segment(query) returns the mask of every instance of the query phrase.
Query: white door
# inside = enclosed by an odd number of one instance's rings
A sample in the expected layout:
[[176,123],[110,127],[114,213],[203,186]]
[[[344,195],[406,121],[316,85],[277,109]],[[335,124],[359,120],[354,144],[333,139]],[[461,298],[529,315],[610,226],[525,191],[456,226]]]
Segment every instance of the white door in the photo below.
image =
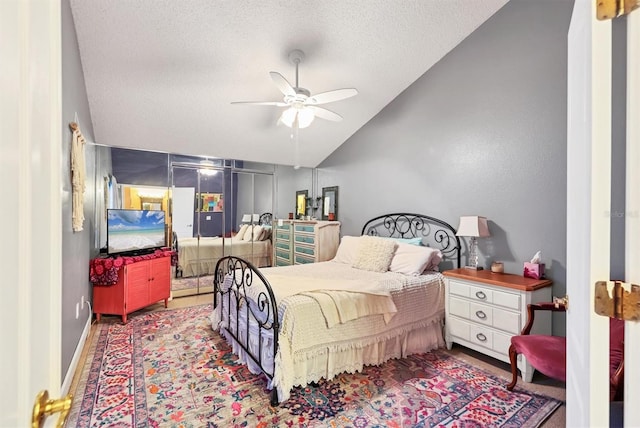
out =
[[[594,314],[593,307],[595,281],[609,279],[611,162],[611,21],[596,21],[596,2],[589,0],[576,0],[568,37],[568,115],[567,246],[567,293],[569,297],[569,309],[567,313],[567,426],[609,426],[608,369],[609,365],[608,344],[608,319]],[[635,81],[635,93],[627,97],[636,103],[635,112],[628,102],[627,117],[630,126],[635,126],[635,134],[628,130],[627,179],[627,213],[638,213],[638,188],[640,159],[638,153],[638,77],[637,25],[638,13],[632,13],[628,22],[629,40],[635,35],[635,53],[628,60],[628,78]],[[640,402],[639,387],[630,381],[639,375],[637,365],[628,363],[625,369],[625,427],[640,426],[639,408],[628,404]],[[626,215],[627,256],[627,281],[639,283],[637,260],[640,255],[638,251],[638,238],[640,231],[638,215]],[[625,361],[638,361],[638,324],[626,323]]]
[[[0,4],[0,61],[2,68],[0,88],[0,187],[2,238],[0,261],[0,285],[2,296],[0,300],[0,366],[2,370],[2,388],[0,394],[0,427],[30,427],[33,403],[38,392],[47,389],[52,398],[59,398],[61,386],[61,198],[61,93],[61,2],[44,0],[2,0]],[[48,423],[56,422],[53,416]]]
[[177,234],[179,238],[193,237],[193,224],[195,208],[195,188],[191,187],[172,187],[172,230]]

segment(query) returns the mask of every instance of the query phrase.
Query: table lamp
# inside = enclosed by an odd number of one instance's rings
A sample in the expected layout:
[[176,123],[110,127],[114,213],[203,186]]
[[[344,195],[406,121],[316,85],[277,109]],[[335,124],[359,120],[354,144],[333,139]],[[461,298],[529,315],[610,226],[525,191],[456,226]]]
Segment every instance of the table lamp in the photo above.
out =
[[465,268],[476,270],[482,270],[483,268],[478,266],[477,243],[477,237],[486,237],[490,236],[488,228],[487,220],[485,217],[475,216],[461,216],[460,219],[459,226],[456,233],[457,236],[470,237],[469,252],[468,264]]

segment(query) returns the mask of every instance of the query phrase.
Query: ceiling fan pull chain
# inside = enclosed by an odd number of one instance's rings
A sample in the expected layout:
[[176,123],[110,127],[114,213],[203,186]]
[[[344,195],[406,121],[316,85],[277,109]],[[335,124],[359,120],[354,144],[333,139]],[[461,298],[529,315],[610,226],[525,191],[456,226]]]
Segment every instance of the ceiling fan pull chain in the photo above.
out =
[[299,130],[297,113],[292,128],[292,132],[291,136],[294,141],[294,169],[300,169],[300,155],[299,134]]

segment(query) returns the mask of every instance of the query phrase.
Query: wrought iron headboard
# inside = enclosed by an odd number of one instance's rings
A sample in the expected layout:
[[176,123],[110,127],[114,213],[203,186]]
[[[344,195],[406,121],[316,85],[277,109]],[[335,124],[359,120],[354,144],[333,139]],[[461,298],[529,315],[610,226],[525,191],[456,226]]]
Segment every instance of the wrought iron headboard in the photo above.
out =
[[440,265],[441,270],[461,267],[461,244],[454,228],[445,221],[421,214],[405,213],[393,213],[376,217],[366,222],[362,230],[362,235],[403,238],[412,238],[421,237],[424,245],[439,249],[443,255],[443,260]]
[[263,225],[271,225],[272,223],[273,216],[272,213],[271,213],[265,212],[267,213],[263,213],[260,215],[258,224]]

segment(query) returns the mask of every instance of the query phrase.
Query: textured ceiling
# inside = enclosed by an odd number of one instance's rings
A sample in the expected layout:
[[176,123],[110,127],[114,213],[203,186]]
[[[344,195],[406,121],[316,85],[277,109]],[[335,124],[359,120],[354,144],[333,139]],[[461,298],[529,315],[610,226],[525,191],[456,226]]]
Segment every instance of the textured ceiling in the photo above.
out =
[[[96,143],[107,145],[176,153],[315,167],[440,59],[505,4],[507,0],[248,0],[227,1],[206,0],[71,0]],[[306,57],[299,70],[299,84],[313,94],[339,88],[356,87],[359,95],[323,106],[345,117],[341,123],[318,119],[299,133],[300,149],[297,160],[290,129],[276,123],[283,107],[231,105],[232,101],[281,101],[282,97],[268,74],[275,70],[295,84],[295,67],[288,62],[288,53],[294,49],[304,50]]]

